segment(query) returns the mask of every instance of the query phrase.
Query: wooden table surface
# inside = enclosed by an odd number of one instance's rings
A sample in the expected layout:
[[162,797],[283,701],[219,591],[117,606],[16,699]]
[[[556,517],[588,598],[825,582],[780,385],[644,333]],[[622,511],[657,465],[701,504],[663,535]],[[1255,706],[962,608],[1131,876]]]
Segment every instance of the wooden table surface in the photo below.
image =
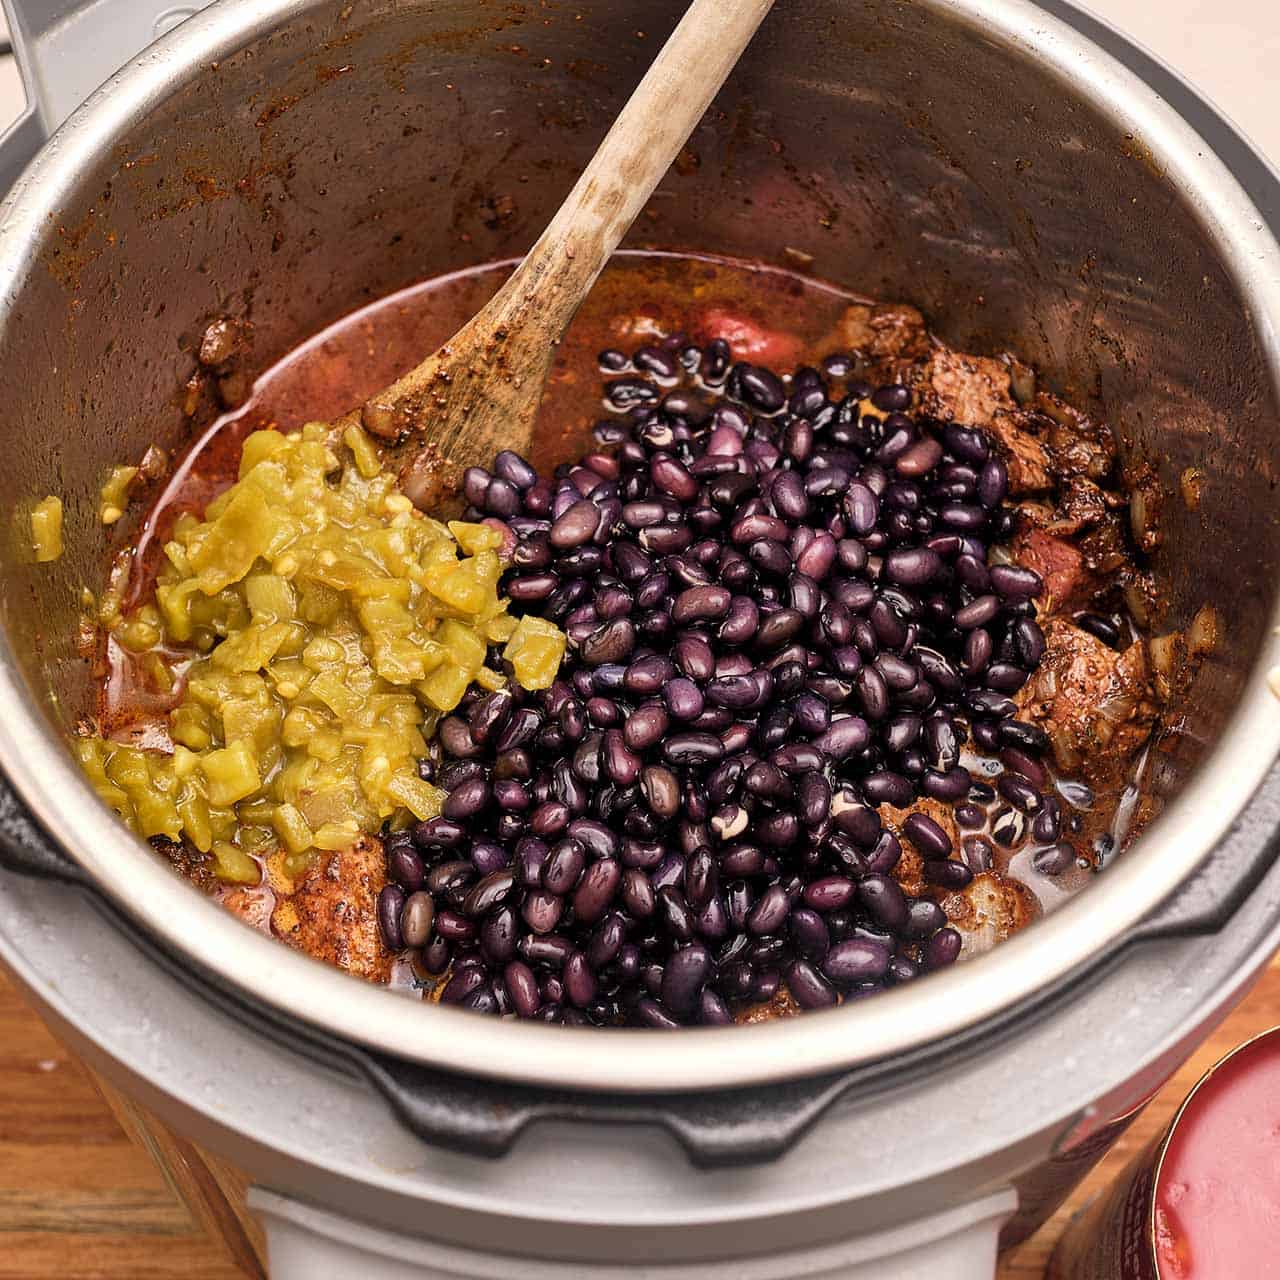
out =
[[[218,1244],[206,1237],[145,1154],[130,1142],[84,1068],[55,1041],[0,973],[0,1280],[243,1280]],[[1151,1104],[1076,1194],[1035,1237],[1007,1255],[998,1280],[1038,1280],[1065,1220],[1102,1185],[1168,1120],[1177,1104],[1204,1070],[1237,1043],[1280,1021],[1280,959],[1238,1009]]]

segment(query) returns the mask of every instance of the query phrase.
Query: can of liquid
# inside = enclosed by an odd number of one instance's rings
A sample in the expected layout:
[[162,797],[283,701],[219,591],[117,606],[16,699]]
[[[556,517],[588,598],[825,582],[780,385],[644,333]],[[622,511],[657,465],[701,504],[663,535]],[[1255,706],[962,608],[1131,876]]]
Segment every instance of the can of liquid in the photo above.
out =
[[1114,1182],[1069,1225],[1050,1263],[1046,1280],[1236,1280],[1280,1274],[1280,1028],[1272,1028],[1234,1050],[1201,1077],[1167,1128],[1134,1158]]

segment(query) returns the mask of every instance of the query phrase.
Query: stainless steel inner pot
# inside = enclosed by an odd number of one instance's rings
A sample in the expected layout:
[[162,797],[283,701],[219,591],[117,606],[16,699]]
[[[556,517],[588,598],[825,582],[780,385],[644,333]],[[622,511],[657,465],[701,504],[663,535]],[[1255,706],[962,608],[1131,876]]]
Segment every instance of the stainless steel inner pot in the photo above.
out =
[[[813,255],[813,274],[924,308],[944,337],[970,351],[1013,349],[1040,367],[1050,385],[1114,423],[1129,455],[1155,465],[1167,490],[1156,563],[1170,599],[1156,630],[1184,625],[1204,602],[1219,608],[1225,636],[1186,700],[1184,730],[1158,753],[1153,782],[1168,807],[1138,845],[1077,899],[989,956],[866,1003],[752,1029],[661,1036],[515,1025],[415,1003],[353,981],[248,930],[177,878],[98,803],[65,749],[66,734],[87,703],[86,671],[71,645],[82,586],[100,587],[108,544],[96,519],[96,490],[109,463],[137,458],[150,441],[178,447],[197,427],[179,407],[198,335],[209,318],[230,312],[253,323],[255,368],[265,368],[300,339],[369,300],[437,272],[522,251],[556,206],[683,7],[675,0],[528,6],[462,0],[221,0],[134,61],[79,110],[24,175],[0,214],[0,401],[9,455],[0,490],[12,516],[1,569],[0,766],[34,818],[141,930],[219,981],[320,1029],[404,1059],[473,1075],[588,1090],[711,1089],[842,1069],[906,1053],[991,1022],[1096,963],[1207,859],[1280,748],[1280,723],[1264,678],[1280,656],[1275,635],[1277,391],[1280,253],[1262,217],[1213,150],[1145,84],[1041,8],[1017,0],[791,0],[776,9],[690,144],[701,162],[664,182],[628,243],[783,261],[785,249]],[[51,491],[66,501],[68,555],[54,566],[32,565],[25,521],[31,502]],[[1197,512],[1177,500],[1178,475],[1190,464],[1205,473]]]

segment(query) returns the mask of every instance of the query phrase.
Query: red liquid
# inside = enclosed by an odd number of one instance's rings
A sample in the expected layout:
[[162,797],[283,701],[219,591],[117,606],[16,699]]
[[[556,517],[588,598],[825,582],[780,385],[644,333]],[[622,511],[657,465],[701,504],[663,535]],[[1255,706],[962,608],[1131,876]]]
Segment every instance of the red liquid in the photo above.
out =
[[1156,1245],[1160,1280],[1250,1280],[1280,1275],[1280,1035],[1273,1034],[1238,1052],[1200,1086],[1178,1124],[1163,1161],[1156,1190]]

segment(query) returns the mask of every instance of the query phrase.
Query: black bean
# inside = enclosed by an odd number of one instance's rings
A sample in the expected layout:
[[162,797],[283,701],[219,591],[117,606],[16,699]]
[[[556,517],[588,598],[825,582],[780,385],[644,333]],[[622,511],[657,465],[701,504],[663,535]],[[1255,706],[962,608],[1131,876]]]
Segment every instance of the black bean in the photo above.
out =
[[1077,626],[1101,640],[1109,646],[1115,648],[1120,646],[1121,636],[1120,630],[1113,621],[1100,615],[1088,612],[1077,614],[1073,620]]
[[790,571],[793,564],[792,557],[783,543],[769,538],[760,538],[748,544],[747,551],[748,559],[762,571],[782,578]]
[[623,678],[623,687],[629,694],[650,695],[658,692],[674,672],[673,663],[663,655],[652,654],[634,660],[626,667]]
[[884,976],[891,957],[890,949],[882,943],[864,938],[851,938],[831,946],[821,964],[822,972],[829,980],[843,986],[872,982]]
[[828,876],[810,882],[804,889],[802,894],[804,902],[814,910],[824,913],[843,910],[854,900],[856,889],[855,882],[844,877],[836,876]]
[[992,456],[983,466],[980,472],[978,482],[978,496],[983,505],[989,509],[997,507],[1006,495],[1008,484],[1008,470],[1002,459]]
[[510,450],[503,450],[496,453],[493,472],[520,490],[528,490],[537,480],[537,472],[522,456]]
[[673,819],[680,810],[680,795],[679,782],[675,774],[663,765],[649,765],[644,768],[641,774],[641,787],[648,805],[657,816],[664,819]]
[[830,936],[825,922],[820,914],[812,908],[799,905],[791,911],[789,921],[790,934],[797,949],[808,958],[820,960],[826,953],[830,945]]
[[[834,719],[828,728],[814,739],[813,745],[830,759],[839,762],[864,750],[871,740],[871,729],[862,717],[850,715]],[[864,695],[864,708],[868,704]],[[875,714],[868,708],[868,715]]]
[[624,661],[633,651],[636,641],[635,625],[627,618],[616,618],[605,623],[593,632],[581,643],[580,652],[583,661],[592,666]]
[[[890,601],[883,595],[870,606],[868,617],[876,639],[877,645],[892,649],[898,649],[904,644],[907,637],[906,625]],[[866,656],[874,656],[874,652]]]
[[1030,781],[1016,773],[1008,772],[1001,775],[997,783],[997,790],[1002,797],[1016,808],[1027,814],[1035,813],[1041,808],[1043,801],[1039,791]]
[[760,622],[755,635],[755,645],[762,653],[771,653],[789,644],[801,632],[805,622],[805,614],[794,608],[783,608],[772,611]]
[[634,751],[642,752],[654,747],[662,738],[668,729],[669,717],[661,703],[648,703],[634,711],[632,715],[625,721],[622,732],[627,747]]
[[600,923],[592,934],[586,954],[591,968],[597,972],[611,965],[620,952],[625,941],[628,928],[626,918],[619,914],[615,913],[608,916]]
[[813,1009],[829,1006],[836,1003],[837,999],[835,992],[815,967],[807,960],[797,959],[788,966],[785,976],[788,987],[797,1004],[803,1009]]
[[482,776],[464,781],[446,796],[442,808],[442,816],[453,821],[462,822],[473,817],[487,805],[491,797],[491,791],[488,781]]
[[521,506],[520,494],[516,487],[506,480],[495,476],[489,482],[486,489],[482,506],[488,514],[506,519],[518,514]]
[[577,919],[591,923],[600,918],[613,900],[621,881],[622,869],[619,863],[612,859],[603,859],[594,863],[584,872],[572,900],[573,908]]
[[949,926],[940,930],[927,940],[923,949],[923,958],[926,968],[937,969],[945,967],[955,962],[962,948],[962,940],[960,934],[953,928]]
[[[677,940],[683,942],[691,941],[695,935],[696,929],[693,914],[677,885],[669,884],[658,889],[657,898],[657,908],[658,914],[668,934]],[[676,875],[680,875],[680,867],[676,868]]]
[[468,724],[458,716],[450,716],[441,721],[437,732],[441,745],[450,756],[462,759],[472,758],[480,753],[480,746],[473,740]]
[[987,594],[979,597],[956,611],[953,618],[955,626],[963,630],[986,626],[998,615],[1000,606],[998,597],[993,594]]
[[689,588],[675,597],[671,612],[672,620],[680,627],[691,623],[717,621],[728,613],[731,601],[731,593],[722,586],[704,585]]
[[565,963],[563,977],[566,995],[576,1007],[585,1008],[594,1000],[598,990],[598,981],[585,955],[580,951],[574,951]]
[[698,635],[687,635],[678,640],[672,651],[676,665],[684,675],[692,679],[704,681],[710,678],[714,671],[715,661],[712,649],[706,639]]
[[662,1003],[673,1012],[679,1014],[687,1014],[695,1007],[703,989],[713,973],[714,965],[711,955],[704,946],[695,942],[675,950],[664,966],[661,989]]
[[979,465],[985,462],[989,454],[989,448],[986,438],[982,432],[976,429],[948,423],[943,429],[943,440],[946,447],[951,453],[967,462]]
[[963,862],[946,859],[926,859],[923,863],[923,875],[927,882],[949,891],[959,890],[969,884],[973,878],[973,871]]
[[1011,809],[1001,809],[992,819],[992,836],[996,843],[1006,848],[1015,848],[1021,843],[1025,836],[1027,828],[1026,818],[1021,812]]
[[544,841],[535,837],[524,837],[516,842],[513,864],[516,876],[521,884],[527,887],[537,887],[541,882],[541,871],[548,854],[548,847]]
[[955,767],[947,771],[926,770],[920,780],[920,789],[929,797],[952,805],[962,799],[968,794],[971,782],[971,778],[967,770],[960,767]]
[[515,911],[509,906],[503,906],[490,914],[483,922],[480,929],[480,946],[482,955],[492,969],[496,970],[512,958],[517,944],[519,927]]
[[920,671],[908,661],[889,653],[882,653],[876,658],[874,665],[881,675],[890,690],[899,693],[912,689],[918,683]]
[[605,732],[603,742],[603,761],[606,773],[616,783],[621,786],[627,786],[635,782],[640,774],[641,762],[638,756],[628,748],[622,730],[610,729]]
[[452,945],[442,937],[437,936],[431,939],[422,950],[422,963],[427,972],[436,975],[443,973],[450,965],[452,957]]
[[926,938],[947,924],[946,912],[935,902],[927,898],[920,898],[912,901],[909,906],[907,923],[904,927],[904,935],[910,938]]
[[926,858],[944,859],[949,857],[952,850],[952,841],[943,828],[932,818],[925,814],[916,812],[907,816],[902,825],[903,833],[921,853]]
[[1028,669],[1034,669],[1044,656],[1046,644],[1042,631],[1036,622],[1029,618],[1023,618],[1018,620],[1013,629],[1014,642],[1019,659]]
[[760,503],[755,503],[756,509],[738,519],[731,528],[731,538],[737,544],[752,544],[758,541],[775,542],[783,542],[788,538],[790,530],[785,521],[767,514],[760,508]]
[[530,816],[529,828],[535,836],[548,836],[556,834],[565,828],[570,820],[571,812],[568,806],[560,801],[549,800],[539,805]]
[[1043,582],[1038,573],[1018,565],[1001,565],[991,566],[989,573],[992,587],[1002,599],[1018,601],[1028,599],[1039,594],[1043,587]]
[[542,867],[541,882],[546,889],[556,895],[569,894],[577,883],[586,865],[586,856],[582,845],[574,838],[567,838],[558,842],[551,850]]
[[645,919],[654,913],[656,902],[656,898],[652,884],[643,870],[637,867],[629,867],[623,874],[621,885],[621,896],[624,907],[635,919]]
[[637,1002],[635,1009],[636,1014],[640,1022],[644,1025],[652,1028],[668,1030],[680,1029],[681,1023],[673,1017],[655,1000],[649,997],[644,997]]
[[944,695],[951,697],[959,693],[963,687],[963,681],[959,673],[948,659],[942,654],[928,646],[918,645],[912,650],[912,656],[931,685]]
[[469,968],[454,973],[446,984],[441,995],[441,1002],[448,1004],[462,1004],[466,998],[484,986],[486,982],[484,973],[481,969]]
[[433,928],[435,907],[431,895],[423,890],[419,890],[410,894],[406,900],[400,916],[400,926],[403,945],[410,948],[421,948],[427,941]]
[[884,570],[891,581],[911,586],[923,586],[937,577],[942,568],[942,561],[936,553],[924,547],[905,550],[894,550],[884,560]]
[[855,688],[861,708],[868,719],[875,721],[883,720],[888,713],[890,704],[889,690],[882,674],[873,666],[864,666],[855,677]]
[[744,363],[734,366],[732,375],[742,399],[754,408],[765,413],[773,413],[782,408],[786,401],[786,394],[782,382],[769,369]]
[[635,595],[636,604],[643,609],[650,610],[663,606],[670,591],[670,579],[667,573],[659,570],[652,573],[642,580],[636,588]]
[[550,544],[558,550],[565,550],[580,546],[593,538],[600,524],[601,510],[595,503],[584,498],[570,505],[553,523],[549,535]]
[[686,731],[670,735],[662,744],[662,754],[669,763],[679,766],[705,765],[720,760],[724,754],[724,748],[719,739],[709,732]]
[[909,407],[911,402],[911,392],[907,387],[900,384],[888,384],[878,388],[870,397],[872,404],[878,409],[887,413],[901,412]]
[[1040,850],[1033,855],[1032,862],[1035,870],[1044,875],[1052,877],[1060,875],[1076,863],[1077,855],[1075,848],[1069,843],[1061,842]]
[[703,692],[692,681],[684,677],[676,677],[668,682],[663,691],[664,700],[672,716],[679,720],[687,721],[695,719],[702,714],[705,705]]
[[1004,695],[992,690],[974,690],[965,695],[964,703],[975,715],[996,718],[1010,717],[1016,713],[1016,705]]
[[779,474],[770,491],[771,500],[779,515],[792,522],[802,522],[810,513],[810,500],[798,475],[794,472],[787,471]]
[[748,932],[757,935],[768,935],[777,933],[784,925],[790,910],[790,903],[786,891],[779,885],[772,885],[758,898],[747,917],[746,924]]
[[605,397],[615,409],[626,409],[635,405],[650,404],[655,402],[661,397],[657,387],[645,379],[632,377],[617,378],[605,384]]
[[923,477],[935,468],[943,458],[943,448],[939,442],[931,438],[926,438],[920,440],[897,456],[894,462],[894,468],[898,475],[912,478]]
[[388,875],[409,894],[422,887],[426,873],[422,858],[415,852],[411,844],[403,843],[392,849],[388,840]]
[[523,961],[513,960],[505,966],[503,973],[503,981],[513,1009],[521,1018],[531,1018],[536,1014],[541,1003],[541,998],[533,971]]
[[1000,722],[1000,741],[1002,746],[1016,746],[1035,755],[1043,755],[1050,747],[1047,733],[1035,724],[1007,719]]
[[527,893],[521,906],[521,914],[531,930],[535,933],[546,934],[554,930],[560,919],[564,904],[561,896],[547,891],[535,890]]
[[547,933],[540,936],[526,936],[518,943],[518,950],[528,963],[556,970],[560,970],[574,949],[572,943],[562,935]]
[[702,911],[712,899],[717,889],[717,871],[715,859],[709,848],[700,845],[685,862],[683,882],[685,899],[694,911]]
[[404,889],[395,884],[387,884],[379,892],[376,905],[376,912],[382,936],[388,948],[394,951],[400,951],[407,945],[403,934],[401,922],[407,899]]
[[864,877],[857,885],[857,898],[866,910],[883,925],[892,930],[900,930],[906,923],[908,916],[908,908],[905,896],[897,881],[887,874],[874,872]]
[[1060,837],[1062,829],[1062,812],[1060,803],[1056,797],[1049,796],[1044,798],[1040,811],[1034,816],[1032,824],[1032,834],[1035,839],[1043,843],[1056,843]]
[[438,909],[436,914],[435,927],[437,933],[451,942],[462,941],[470,942],[475,936],[476,927],[473,921],[454,911]]

